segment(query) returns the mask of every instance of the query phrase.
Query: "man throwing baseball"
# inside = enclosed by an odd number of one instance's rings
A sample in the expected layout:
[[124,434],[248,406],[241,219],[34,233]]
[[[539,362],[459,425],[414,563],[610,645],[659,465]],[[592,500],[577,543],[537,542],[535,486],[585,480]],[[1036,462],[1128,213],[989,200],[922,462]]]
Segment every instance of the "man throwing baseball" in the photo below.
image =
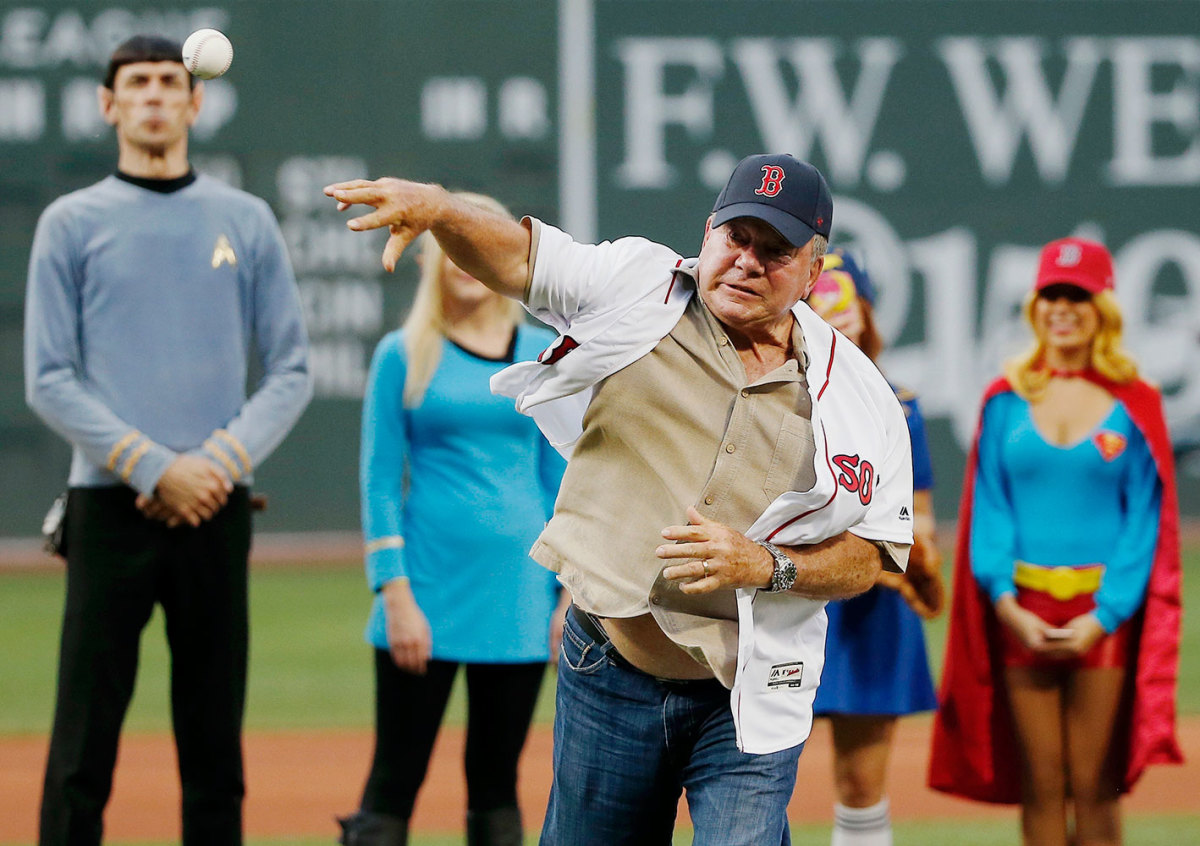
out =
[[390,269],[413,236],[430,230],[456,265],[500,292],[516,298],[561,334],[536,362],[519,363],[493,377],[493,390],[513,396],[570,459],[553,516],[530,554],[556,573],[573,598],[562,641],[554,734],[554,781],[541,841],[544,846],[670,844],[679,795],[686,790],[697,845],[754,846],[790,843],[786,814],[822,668],[826,601],[870,589],[882,566],[902,571],[912,539],[911,451],[903,413],[891,389],[870,361],[801,302],[820,274],[833,212],[826,181],[813,166],[786,155],[760,155],[739,162],[705,225],[699,258],[687,259],[640,237],[586,246],[538,220],[508,221],[457,201],[440,187],[390,179],[341,183],[325,189],[342,207],[364,202],[376,210],[349,222],[351,229],[391,228],[383,263]]
[[[184,70],[179,45],[161,37],[136,36],[115,49],[98,96],[103,116],[117,130],[117,173],[53,202],[40,217],[32,248],[26,305],[25,367],[28,404],[73,446],[66,522],[67,593],[59,663],[57,701],[41,807],[40,846],[99,844],[123,717],[134,689],[140,634],[157,602],[164,610],[171,657],[172,716],[182,783],[183,844],[241,844],[243,783],[241,731],[247,672],[247,565],[251,531],[249,487],[254,469],[281,441],[311,397],[306,338],[298,294],[278,226],[265,202],[190,170],[187,153],[188,132],[201,107],[203,90]],[[245,398],[248,361],[256,356],[264,373],[252,396]]]

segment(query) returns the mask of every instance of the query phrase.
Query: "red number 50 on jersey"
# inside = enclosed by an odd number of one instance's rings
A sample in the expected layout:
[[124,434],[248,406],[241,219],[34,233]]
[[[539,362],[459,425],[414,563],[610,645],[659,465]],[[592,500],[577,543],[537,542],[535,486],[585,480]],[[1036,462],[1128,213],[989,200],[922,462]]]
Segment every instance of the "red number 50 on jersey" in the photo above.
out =
[[875,477],[873,465],[867,460],[860,460],[859,455],[847,455],[843,454],[834,456],[832,460],[841,471],[838,475],[838,483],[848,491],[857,494],[862,504],[867,506],[871,501],[873,496]]

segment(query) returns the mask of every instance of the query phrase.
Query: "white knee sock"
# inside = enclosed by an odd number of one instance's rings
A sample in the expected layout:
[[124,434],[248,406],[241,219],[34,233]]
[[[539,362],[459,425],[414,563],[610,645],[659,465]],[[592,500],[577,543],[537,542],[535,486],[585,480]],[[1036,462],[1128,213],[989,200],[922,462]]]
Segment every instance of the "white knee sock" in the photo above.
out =
[[893,842],[891,825],[889,801],[886,797],[874,805],[866,808],[851,808],[835,802],[835,823],[831,840],[831,846],[892,846]]

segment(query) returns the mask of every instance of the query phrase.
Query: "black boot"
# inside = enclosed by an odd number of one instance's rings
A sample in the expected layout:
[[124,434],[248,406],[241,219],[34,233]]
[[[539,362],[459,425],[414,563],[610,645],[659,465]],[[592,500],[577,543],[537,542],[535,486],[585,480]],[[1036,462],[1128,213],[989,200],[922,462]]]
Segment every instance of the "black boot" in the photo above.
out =
[[349,816],[336,819],[342,830],[337,843],[345,846],[408,846],[408,820],[391,815],[360,810]]
[[523,846],[523,835],[519,808],[515,805],[484,811],[467,811],[467,846]]

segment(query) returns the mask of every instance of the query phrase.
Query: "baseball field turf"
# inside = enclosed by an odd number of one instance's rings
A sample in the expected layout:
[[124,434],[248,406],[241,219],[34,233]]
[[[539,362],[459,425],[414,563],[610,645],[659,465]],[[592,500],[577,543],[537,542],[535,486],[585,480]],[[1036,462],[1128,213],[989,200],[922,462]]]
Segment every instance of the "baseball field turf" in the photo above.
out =
[[[320,565],[255,567],[251,576],[252,630],[250,683],[246,722],[248,732],[370,728],[372,703],[370,655],[360,636],[369,600],[358,564],[343,562]],[[64,583],[61,565],[48,561],[43,569],[0,570],[0,730],[0,738],[45,735],[50,728],[58,631]],[[167,695],[167,658],[160,613],[156,613],[144,637],[138,686],[126,725],[126,732],[163,733],[169,730]],[[1016,841],[1016,811],[1004,819],[984,818],[968,821],[897,821],[896,846],[931,846],[1008,844]],[[1176,813],[1127,816],[1127,843],[1172,846],[1194,841],[1200,831],[1200,805]],[[1180,714],[1193,721],[1200,713],[1200,615],[1185,612],[1179,697]],[[1184,609],[1200,609],[1200,546],[1185,551]],[[794,825],[794,843],[828,843],[827,826]],[[332,843],[331,837],[251,840],[249,846],[306,846]],[[462,834],[417,834],[412,846],[439,846],[462,843]],[[940,665],[945,618],[928,627],[934,669]],[[536,720],[544,724],[552,719],[553,684],[546,684]],[[448,724],[461,724],[462,702],[451,701]],[[0,819],[0,844],[21,844],[29,841],[6,836],[6,824]],[[690,832],[680,831],[675,843],[690,843]],[[159,846],[144,840],[138,846]],[[357,762],[365,772],[366,761]]]

